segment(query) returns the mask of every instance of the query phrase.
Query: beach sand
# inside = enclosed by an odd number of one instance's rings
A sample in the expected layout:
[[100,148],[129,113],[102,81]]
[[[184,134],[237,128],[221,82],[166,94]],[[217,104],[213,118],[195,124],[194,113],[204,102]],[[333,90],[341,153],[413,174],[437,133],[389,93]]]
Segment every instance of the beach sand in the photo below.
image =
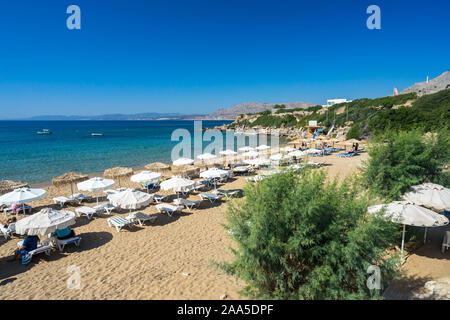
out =
[[[118,233],[107,225],[107,214],[96,215],[91,221],[84,216],[77,218],[77,223],[72,227],[82,238],[80,249],[70,244],[63,253],[55,250],[48,258],[43,254],[34,257],[29,266],[22,266],[19,260],[12,262],[7,262],[21,237],[5,240],[0,238],[0,299],[219,299],[223,294],[229,299],[244,299],[238,292],[245,284],[213,267],[213,261],[230,261],[233,257],[230,249],[234,244],[230,236],[222,225],[225,221],[226,200],[212,205],[205,201],[200,208],[190,211],[184,210],[184,214],[176,214],[171,218],[158,213],[154,205],[138,211],[158,215],[156,222],[142,227],[136,226],[130,232],[127,228]],[[347,175],[355,173],[362,160],[368,158],[365,153],[355,157],[342,159],[333,155],[313,160],[323,161],[328,165],[318,170],[327,170],[332,177],[338,175],[342,178]],[[70,195],[70,187],[58,188],[51,186],[46,189],[50,192],[44,199],[30,203],[37,210],[50,206],[56,208],[51,199],[57,196]],[[81,289],[68,289],[67,283],[72,274],[67,271],[70,266],[78,266],[81,276]],[[244,177],[236,177],[231,181],[219,187],[223,189],[241,189],[245,184]],[[432,272],[434,261],[419,260],[420,268]],[[126,179],[121,179],[122,186],[140,187]],[[443,274],[450,273],[450,263],[447,257],[444,268]],[[188,197],[192,200],[200,200],[195,193]],[[408,260],[414,265],[416,260],[411,256]],[[67,206],[73,212],[77,207]],[[159,190],[157,194],[170,194]],[[125,216],[129,213],[123,212],[118,215]],[[86,205],[95,206],[95,201]]]

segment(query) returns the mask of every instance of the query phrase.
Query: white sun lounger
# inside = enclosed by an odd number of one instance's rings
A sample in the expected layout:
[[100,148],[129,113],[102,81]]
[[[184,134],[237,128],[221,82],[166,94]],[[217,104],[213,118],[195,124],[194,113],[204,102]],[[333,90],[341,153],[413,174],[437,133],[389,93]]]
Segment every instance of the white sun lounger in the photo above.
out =
[[165,212],[170,217],[172,217],[172,214],[176,212],[181,212],[184,207],[182,206],[176,206],[169,204],[157,204],[156,207],[159,213]]
[[81,237],[77,237],[74,237],[66,239],[61,239],[55,238],[55,242],[60,252],[63,252],[65,246],[72,243],[76,245],[78,247],[80,243],[81,239]]
[[110,203],[104,203],[93,207],[94,211],[95,209],[97,213],[100,212],[106,212],[107,214],[111,214],[111,212],[117,207]]
[[444,236],[442,246],[442,253],[444,253],[447,248],[447,251],[450,247],[450,231],[447,231]]
[[225,196],[227,200],[228,200],[235,196],[236,195],[240,194],[243,191],[239,190],[224,190],[218,189],[213,191],[212,192],[216,195],[220,195]]
[[220,195],[216,195],[211,193],[200,193],[199,195],[202,200],[206,199],[213,203],[217,200],[221,199],[224,196]]
[[95,213],[97,213],[101,212],[101,209],[96,209],[89,207],[84,206],[80,208],[77,208],[75,211],[78,217],[79,217],[83,214],[86,215],[89,220],[90,220]]
[[130,215],[126,217],[127,220],[136,221],[138,222],[141,227],[145,221],[154,222],[157,218],[157,216],[154,216],[142,213],[143,212],[134,212],[136,213],[131,213]]
[[[21,213],[20,212],[24,213],[23,208],[25,208],[25,211],[28,210],[31,212],[32,207],[28,205],[24,206],[26,207],[20,206],[17,210],[17,214]],[[14,210],[12,206],[11,207],[7,207],[3,209],[4,216],[6,216],[8,212],[14,213]]]
[[64,196],[60,196],[60,197],[53,198],[53,201],[56,205],[58,202],[60,206],[63,207],[66,203],[75,202],[79,203],[80,201],[76,199],[72,198],[69,198]]
[[[45,253],[48,257],[50,255],[52,247],[51,246],[51,239],[45,239],[41,241],[40,240],[40,245],[37,246],[37,248],[29,252],[30,257],[30,261],[33,256],[41,253]],[[19,241],[17,244],[18,248],[19,247],[22,245],[23,241]]]
[[195,207],[197,207],[198,208],[202,201],[191,201],[186,199],[182,199],[183,198],[179,199],[175,199],[173,202],[174,204],[178,206],[178,205],[185,206],[186,209],[191,210]]
[[112,217],[107,219],[108,226],[110,227],[114,226],[115,227],[117,232],[121,232],[119,231],[124,227],[129,227],[133,225],[134,224],[132,220],[128,220],[123,218],[119,216],[114,216]]
[[160,203],[160,202],[165,200],[166,198],[167,200],[167,196],[159,195],[157,194],[153,194],[153,199],[156,203]]
[[70,199],[74,199],[79,201],[79,203],[83,202],[84,201],[90,200],[93,198],[90,196],[86,196],[80,193],[76,194],[75,194],[69,197]]
[[15,223],[11,223],[7,228],[3,226],[1,227],[0,228],[0,232],[2,232],[4,236],[5,239],[7,239],[9,235],[10,237],[15,231]]

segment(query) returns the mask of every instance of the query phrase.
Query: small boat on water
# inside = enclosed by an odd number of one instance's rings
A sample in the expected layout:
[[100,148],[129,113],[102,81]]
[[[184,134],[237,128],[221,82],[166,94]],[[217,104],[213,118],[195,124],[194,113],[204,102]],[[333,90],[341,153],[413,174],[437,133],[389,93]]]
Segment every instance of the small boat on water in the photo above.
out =
[[50,129],[42,129],[42,131],[38,131],[37,134],[40,135],[51,135],[52,133],[52,132],[48,130]]
[[102,136],[105,134],[101,133],[91,133],[91,136]]

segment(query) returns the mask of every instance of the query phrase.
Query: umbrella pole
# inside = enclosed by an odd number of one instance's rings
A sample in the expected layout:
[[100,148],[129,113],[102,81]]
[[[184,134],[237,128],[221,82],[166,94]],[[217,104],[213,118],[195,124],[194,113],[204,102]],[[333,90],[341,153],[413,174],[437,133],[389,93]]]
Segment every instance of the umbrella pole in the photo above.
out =
[[70,183],[71,189],[71,195],[73,198],[73,187],[72,182]]
[[427,229],[427,227],[425,227],[424,238],[424,245],[426,243]]
[[23,205],[23,213],[25,217],[25,203],[21,204]]
[[403,228],[402,237],[401,252],[401,262],[403,262],[403,256],[404,246],[405,234],[406,226],[404,223]]

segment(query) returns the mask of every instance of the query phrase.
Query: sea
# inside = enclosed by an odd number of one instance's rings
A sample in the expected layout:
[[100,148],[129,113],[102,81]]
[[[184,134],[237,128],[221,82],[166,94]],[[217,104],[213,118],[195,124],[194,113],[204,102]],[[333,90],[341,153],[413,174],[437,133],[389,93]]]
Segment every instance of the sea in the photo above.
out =
[[[171,163],[172,150],[180,141],[171,141],[172,134],[176,129],[181,129],[190,133],[193,146],[194,128],[194,121],[188,120],[157,120],[141,121],[0,121],[0,180],[6,179],[23,181],[35,186],[50,183],[51,179],[67,172],[74,171],[88,174],[101,173],[106,169],[119,166],[141,168],[147,164],[154,162],[160,162]],[[221,125],[231,123],[231,121],[208,120],[200,122],[203,128],[210,128]],[[38,135],[37,132],[45,129],[51,131],[52,135]],[[223,139],[224,150],[230,146],[225,143],[225,133]],[[204,141],[202,150],[212,142]],[[92,136],[92,133],[99,133],[103,136]]]

